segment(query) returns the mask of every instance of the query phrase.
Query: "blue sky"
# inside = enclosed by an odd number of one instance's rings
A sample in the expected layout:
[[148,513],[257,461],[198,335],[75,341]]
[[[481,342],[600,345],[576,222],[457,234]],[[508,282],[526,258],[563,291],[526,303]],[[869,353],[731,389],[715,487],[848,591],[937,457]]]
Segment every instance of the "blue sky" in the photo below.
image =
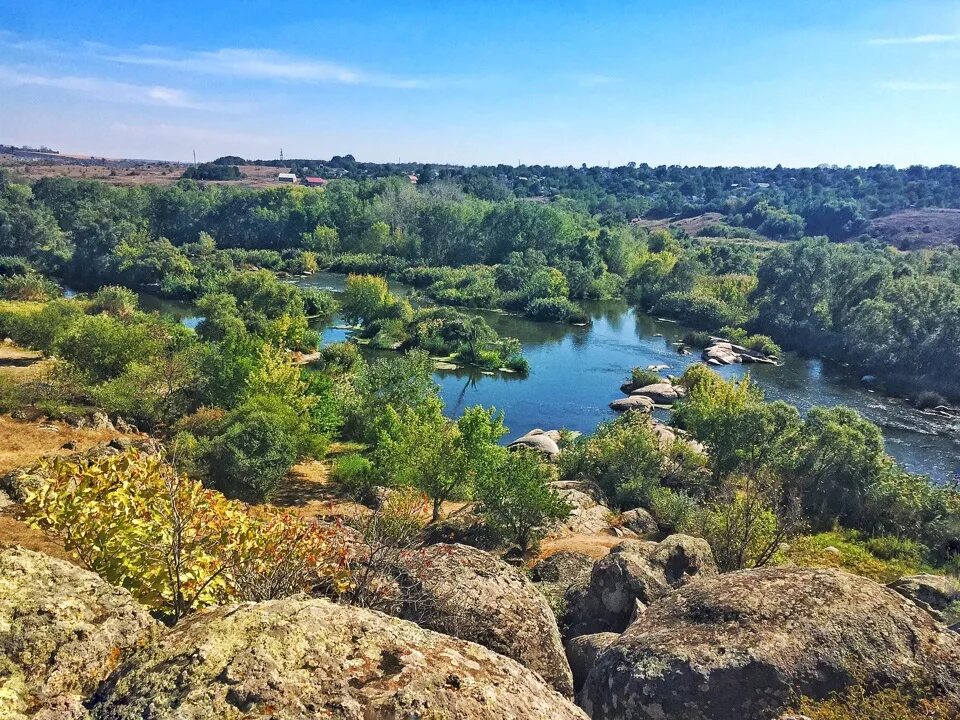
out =
[[263,157],[321,157],[350,153],[363,160],[480,163],[620,164],[631,161],[659,164],[960,164],[960,2],[853,0],[677,0],[673,2],[438,0],[379,2],[325,0],[272,2],[194,2],[0,0],[0,141],[102,155],[162,159],[212,159],[222,154]]

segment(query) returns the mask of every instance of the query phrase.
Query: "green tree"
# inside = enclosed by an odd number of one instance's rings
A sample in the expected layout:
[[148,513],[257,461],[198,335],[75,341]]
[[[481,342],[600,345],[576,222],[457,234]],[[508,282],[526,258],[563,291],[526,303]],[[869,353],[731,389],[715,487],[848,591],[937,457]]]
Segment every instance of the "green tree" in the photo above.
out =
[[555,469],[543,463],[536,451],[523,449],[507,453],[497,471],[489,474],[476,486],[476,495],[480,503],[479,508],[487,523],[503,537],[516,544],[524,553],[544,535],[552,522],[565,518],[570,513],[570,507],[559,493],[549,485],[556,475]]

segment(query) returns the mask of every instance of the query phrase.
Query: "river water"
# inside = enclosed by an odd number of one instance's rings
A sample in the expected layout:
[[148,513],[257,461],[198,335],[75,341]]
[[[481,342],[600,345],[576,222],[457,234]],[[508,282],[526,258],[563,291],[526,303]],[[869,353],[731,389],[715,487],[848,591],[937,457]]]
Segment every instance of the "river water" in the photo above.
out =
[[[478,404],[503,410],[510,440],[534,428],[566,428],[586,433],[615,416],[607,404],[622,395],[618,389],[634,366],[666,365],[665,374],[680,374],[687,365],[698,361],[698,355],[680,356],[675,345],[689,328],[637,312],[621,300],[584,304],[593,322],[586,328],[538,322],[496,312],[478,311],[499,334],[519,338],[531,368],[529,375],[485,374],[475,370],[439,371],[435,374],[448,415],[457,418],[466,407]],[[784,400],[805,412],[814,406],[845,405],[856,409],[882,428],[888,452],[913,472],[924,473],[939,481],[956,477],[960,466],[960,428],[914,409],[900,399],[888,398],[864,386],[843,369],[817,359],[804,358],[788,353],[782,366],[735,365],[717,369],[725,378],[740,377],[749,372],[769,400]],[[344,287],[344,275],[319,272],[296,283],[338,292]],[[161,310],[174,311],[188,324],[196,324],[189,305],[173,306],[163,301]],[[345,330],[327,328],[322,335],[324,343],[343,341],[349,334]],[[393,281],[391,291],[403,294],[408,288]]]

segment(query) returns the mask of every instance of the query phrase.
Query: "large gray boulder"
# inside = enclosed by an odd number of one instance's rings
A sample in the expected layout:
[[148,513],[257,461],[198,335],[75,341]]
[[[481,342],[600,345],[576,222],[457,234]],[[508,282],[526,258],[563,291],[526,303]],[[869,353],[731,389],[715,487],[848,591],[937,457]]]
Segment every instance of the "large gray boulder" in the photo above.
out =
[[558,691],[568,696],[572,696],[572,675],[564,652],[556,618],[546,600],[523,572],[476,548],[455,544],[436,544],[409,554],[404,561],[402,616],[430,629],[474,642],[513,659],[537,673]]
[[569,637],[600,632],[621,632],[629,625],[639,605],[645,606],[695,578],[716,576],[717,569],[710,547],[704,540],[683,535],[670,535],[660,543],[635,540],[622,541],[594,565],[589,582],[572,588],[567,592],[567,613],[565,621]]
[[552,488],[566,501],[570,508],[568,516],[555,524],[555,531],[579,534],[598,534],[610,529],[613,514],[609,507],[602,503],[598,498],[602,498],[602,494],[596,486],[591,483],[576,481],[558,481],[550,484]]
[[631,392],[631,397],[642,396],[649,397],[655,404],[664,404],[668,405],[674,403],[684,395],[683,387],[674,385],[669,382],[661,382],[644,386]]
[[0,717],[11,720],[30,717],[45,720],[72,720],[88,717],[84,703],[121,661],[159,635],[161,627],[125,590],[109,585],[96,575],[63,560],[16,547],[0,550]]
[[414,718],[469,718],[473,720],[586,720],[586,716],[533,673],[512,660],[480,646],[418,627],[412,623],[364,609],[337,605],[322,599],[289,599],[221,607],[187,618],[156,644],[123,665],[99,695],[91,713],[95,720],[244,720],[248,718],[371,720],[408,720]]
[[865,578],[830,569],[783,568],[738,571],[691,583],[652,604],[644,614],[598,657],[580,696],[581,705],[594,720],[766,720],[784,711],[792,699],[801,694],[818,700],[858,682],[877,687],[919,683],[960,701],[960,638],[936,623],[926,612],[891,590]]
[[655,403],[651,398],[641,395],[632,395],[628,397],[615,400],[609,404],[610,408],[617,412],[637,411],[638,412],[650,413],[654,409]]
[[508,444],[508,448],[515,449],[521,447],[532,449],[539,452],[549,459],[555,459],[559,456],[560,450],[558,443],[560,438],[560,431],[544,431],[540,429],[535,429]]
[[641,536],[648,535],[655,535],[660,532],[657,522],[648,511],[642,508],[637,508],[621,513],[620,518],[621,522],[624,527]]

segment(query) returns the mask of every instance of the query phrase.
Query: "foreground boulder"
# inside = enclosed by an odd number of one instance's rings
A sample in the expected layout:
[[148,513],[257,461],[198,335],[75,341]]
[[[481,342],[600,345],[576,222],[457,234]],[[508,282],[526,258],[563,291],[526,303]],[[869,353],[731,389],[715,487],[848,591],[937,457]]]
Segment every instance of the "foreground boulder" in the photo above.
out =
[[960,638],[936,623],[928,614],[894,592],[868,579],[831,569],[773,568],[735,572],[694,582],[652,604],[641,617],[599,656],[584,686],[580,703],[594,720],[764,720],[779,715],[798,694],[818,699],[857,683],[883,687],[918,682],[934,692],[960,698]]
[[123,666],[100,693],[91,713],[96,720],[240,720],[244,718],[337,718],[343,720],[406,720],[410,718],[470,718],[474,720],[585,720],[586,716],[520,664],[475,644],[448,637],[373,611],[337,605],[325,600],[286,599],[216,608],[184,620],[164,638]]
[[537,673],[558,691],[568,696],[572,695],[572,676],[563,648],[556,620],[546,600],[521,571],[476,548],[453,544],[437,544],[415,551],[404,561],[406,574],[403,580],[403,617],[430,629],[474,642],[513,659]]
[[96,575],[65,561],[19,548],[0,550],[0,717],[7,719],[31,717],[47,720],[69,720],[88,717],[82,702],[93,694],[114,668],[134,651],[159,635],[160,627],[127,591],[107,584]]
[[611,553],[595,563],[588,583],[572,587],[566,595],[567,607],[566,625],[570,637],[601,632],[623,632],[637,612],[639,603],[641,608],[695,578],[716,576],[717,568],[709,545],[702,539],[679,534],[669,536],[660,543],[632,540],[625,541],[611,549]]

